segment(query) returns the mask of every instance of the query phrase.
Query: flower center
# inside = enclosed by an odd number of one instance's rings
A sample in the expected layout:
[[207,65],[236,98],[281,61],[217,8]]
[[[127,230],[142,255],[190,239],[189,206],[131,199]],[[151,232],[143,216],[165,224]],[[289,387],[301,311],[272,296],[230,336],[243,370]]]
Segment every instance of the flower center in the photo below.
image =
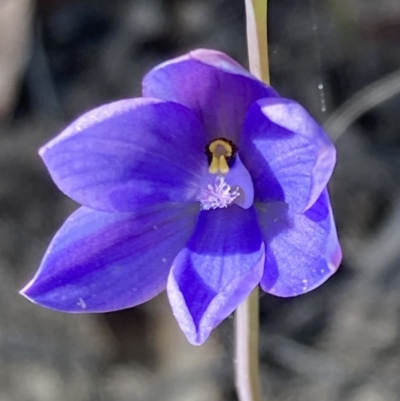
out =
[[218,175],[215,179],[213,183],[207,185],[207,186],[198,198],[201,203],[201,210],[207,210],[221,208],[225,208],[237,199],[240,195],[240,191],[238,187],[233,188],[226,182],[224,176]]
[[235,161],[235,157],[237,152],[237,148],[235,144],[231,141],[227,139],[223,138],[217,138],[209,143],[206,147],[205,152],[207,156],[209,165],[208,173],[215,174],[227,174],[233,165]]
[[234,204],[245,209],[252,207],[254,196],[254,189],[251,177],[248,171],[240,159],[237,146],[231,141],[225,138],[216,138],[205,147],[205,151],[208,161],[208,168],[205,164],[202,175],[199,194],[197,198],[200,201],[202,210],[207,210],[221,208],[226,208],[230,205]]

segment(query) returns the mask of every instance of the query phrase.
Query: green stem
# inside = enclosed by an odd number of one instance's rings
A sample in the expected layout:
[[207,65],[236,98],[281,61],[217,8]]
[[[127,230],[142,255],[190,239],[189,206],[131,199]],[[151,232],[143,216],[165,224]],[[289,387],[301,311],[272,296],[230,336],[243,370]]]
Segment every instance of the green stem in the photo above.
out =
[[245,0],[246,10],[247,34],[247,39],[249,63],[250,71],[259,79],[269,84],[270,83],[269,64],[268,50],[267,29],[267,0]]
[[[236,312],[236,384],[239,401],[262,401],[260,388],[259,371],[259,354],[258,350],[259,334],[259,305],[258,286],[243,303],[238,308]],[[267,30],[267,0],[245,0],[246,7],[247,35],[249,65],[251,73],[261,80],[269,84],[270,82],[268,53]]]
[[259,376],[259,359],[258,346],[259,324],[259,305],[258,288],[256,288],[244,302],[240,305],[236,311],[236,385],[239,401],[261,401],[260,383]]

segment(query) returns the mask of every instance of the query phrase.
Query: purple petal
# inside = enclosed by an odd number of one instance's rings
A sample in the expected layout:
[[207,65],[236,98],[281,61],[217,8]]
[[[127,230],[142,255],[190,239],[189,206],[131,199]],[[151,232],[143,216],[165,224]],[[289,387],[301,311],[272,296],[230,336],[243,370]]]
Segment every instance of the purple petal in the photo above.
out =
[[322,284],[338,269],[342,256],[327,190],[324,190],[318,200],[308,211],[303,214],[290,213],[286,204],[277,202],[268,204],[257,204],[257,210],[261,229],[266,245],[265,272],[260,284],[264,291],[278,296],[289,297],[309,292]]
[[165,289],[167,278],[173,259],[184,246],[193,231],[198,210],[198,205],[164,204],[140,209],[137,213],[109,213],[96,211],[83,207],[79,209],[68,218],[51,243],[45,255],[39,270],[31,282],[22,290],[22,294],[32,301],[46,307],[62,311],[77,313],[114,311],[140,304],[152,298]]
[[238,143],[242,126],[248,107],[255,101],[265,97],[278,96],[274,90],[258,80],[236,62],[223,53],[213,50],[200,49],[166,62],[156,67],[146,75],[143,81],[143,94],[147,97],[153,97],[180,103],[195,111],[204,124],[210,140],[219,137],[225,137]]
[[279,98],[271,98],[258,101],[251,107],[245,121],[240,150],[242,159],[253,178],[256,200],[263,202],[278,201],[283,201],[289,204],[296,212],[301,213],[313,205],[329,181],[336,161],[336,150],[327,135],[302,106],[291,100]]
[[87,113],[70,125],[67,129],[41,149],[40,153],[54,181],[63,192],[82,205],[101,211],[118,211],[127,212],[146,204],[170,201],[182,201],[195,200],[200,183],[202,168],[207,162],[203,151],[207,141],[200,122],[193,112],[180,104],[151,99],[132,99],[112,103],[98,108]]
[[264,264],[264,246],[257,223],[254,207],[250,209],[244,209],[237,206],[232,206],[225,209],[218,209],[201,212],[194,233],[186,246],[175,259],[168,279],[167,290],[171,305],[174,313],[182,330],[192,344],[197,345],[201,344],[207,339],[211,332],[219,323],[233,312],[242,301],[246,298],[259,282],[261,278]]

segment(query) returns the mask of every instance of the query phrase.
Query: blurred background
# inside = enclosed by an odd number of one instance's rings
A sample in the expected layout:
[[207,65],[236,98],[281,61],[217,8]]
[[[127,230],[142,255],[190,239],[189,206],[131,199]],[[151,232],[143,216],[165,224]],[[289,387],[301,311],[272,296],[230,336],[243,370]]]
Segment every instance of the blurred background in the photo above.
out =
[[[223,50],[246,66],[244,0],[0,0],[0,401],[235,401],[232,364],[233,318],[224,322],[202,348],[190,347],[176,326],[164,295],[140,307],[112,314],[75,316],[53,312],[30,304],[16,293],[34,273],[48,243],[62,221],[77,207],[55,188],[37,155],[37,148],[59,132],[69,121],[91,108],[121,98],[139,96],[142,75],[157,63],[200,46]],[[288,300],[261,294],[261,371],[265,400],[328,401],[400,401],[400,1],[393,0],[270,0],[270,48],[272,83],[281,94],[303,103],[337,143],[339,162],[330,188],[345,260],[338,273],[322,287],[306,295]]]

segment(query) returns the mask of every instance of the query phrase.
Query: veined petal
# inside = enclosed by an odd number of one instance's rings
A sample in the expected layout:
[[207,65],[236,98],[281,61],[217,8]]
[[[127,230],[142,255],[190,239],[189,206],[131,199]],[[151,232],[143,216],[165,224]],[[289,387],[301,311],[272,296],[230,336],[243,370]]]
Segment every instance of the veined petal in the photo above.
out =
[[261,99],[251,106],[244,125],[240,148],[242,160],[252,176],[255,190],[255,199],[262,202],[283,201],[290,205],[298,213],[304,212],[314,204],[327,184],[333,170],[336,159],[336,150],[327,135],[302,106],[291,100],[280,98]]
[[226,55],[214,50],[200,49],[166,62],[156,67],[146,75],[143,81],[143,95],[147,97],[153,97],[180,103],[192,109],[203,122],[210,139],[224,137],[238,143],[242,126],[248,107],[256,100],[270,96],[277,97],[277,93],[270,87],[258,80],[236,62]]
[[291,213],[286,204],[278,202],[267,204],[260,204],[256,206],[260,226],[266,246],[265,270],[261,282],[261,286],[264,291],[278,296],[287,297],[298,295],[311,291],[323,283],[336,271],[340,264],[342,256],[327,190],[325,189],[315,204],[304,214]]
[[257,223],[254,207],[248,209],[244,209],[238,206],[231,206],[226,209],[219,209],[204,211],[200,213],[196,228],[186,247],[178,254],[173,263],[167,286],[168,295],[175,316],[182,330],[192,344],[197,345],[201,344],[207,339],[211,332],[219,323],[233,312],[242,301],[246,298],[259,282],[261,278],[264,264],[264,246]]
[[200,183],[202,168],[206,162],[204,151],[206,139],[201,123],[191,110],[179,104],[151,99],[133,99],[115,102],[98,108],[87,113],[74,122],[64,131],[39,151],[56,185],[67,195],[82,205],[98,210],[128,212],[147,204],[170,201],[177,202],[195,200]]
[[140,209],[134,213],[109,213],[96,211],[83,207],[79,209],[68,218],[49,246],[38,272],[31,282],[22,290],[22,294],[32,301],[46,307],[62,311],[78,313],[115,311],[137,305],[149,300],[165,289],[168,274],[173,260],[186,243],[192,232],[196,221],[198,207],[194,204],[164,204]]

